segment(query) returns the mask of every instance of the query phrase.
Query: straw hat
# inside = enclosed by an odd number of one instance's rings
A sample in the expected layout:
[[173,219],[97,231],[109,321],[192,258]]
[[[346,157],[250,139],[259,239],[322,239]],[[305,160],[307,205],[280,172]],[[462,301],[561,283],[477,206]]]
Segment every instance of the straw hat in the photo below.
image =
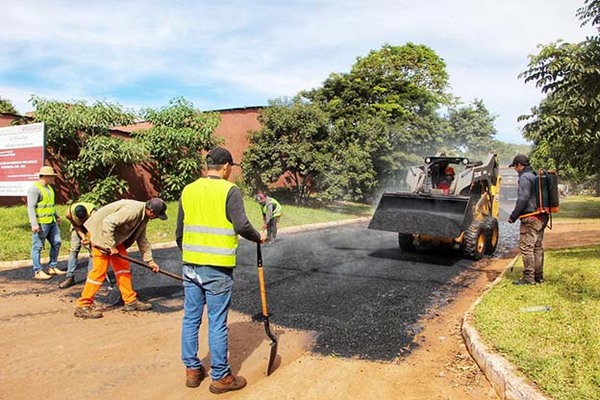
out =
[[48,166],[42,166],[38,174],[40,177],[43,176],[55,176],[57,175],[54,171],[52,167]]

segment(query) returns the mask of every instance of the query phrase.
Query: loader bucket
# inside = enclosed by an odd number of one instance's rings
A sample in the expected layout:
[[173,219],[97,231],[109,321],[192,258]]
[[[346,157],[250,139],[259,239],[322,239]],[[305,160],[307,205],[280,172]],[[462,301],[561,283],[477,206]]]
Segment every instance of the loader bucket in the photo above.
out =
[[439,195],[422,195],[410,193],[384,193],[380,201],[368,227],[370,229],[403,233],[452,238],[458,237],[462,233],[466,212],[469,205],[470,197],[463,197]]

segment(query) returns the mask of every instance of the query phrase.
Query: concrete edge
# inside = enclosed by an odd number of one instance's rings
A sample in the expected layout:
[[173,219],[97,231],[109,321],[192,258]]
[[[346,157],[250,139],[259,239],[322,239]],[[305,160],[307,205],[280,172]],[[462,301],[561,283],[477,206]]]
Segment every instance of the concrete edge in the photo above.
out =
[[488,292],[500,282],[509,269],[513,267],[519,256],[515,256],[511,261],[506,268],[478,298],[470,307],[464,315],[461,332],[467,348],[469,352],[487,378],[498,395],[503,400],[548,400],[548,398],[528,380],[518,375],[516,369],[510,362],[500,355],[491,352],[487,346],[482,340],[477,331],[472,323],[474,310]]
[[[360,217],[358,218],[341,220],[337,221],[318,223],[279,229],[278,233],[283,234],[288,234],[322,229],[332,227],[345,225],[369,221],[371,217]],[[32,265],[31,260],[19,260],[15,261],[4,261],[0,262],[0,271],[13,269],[30,266]],[[177,246],[175,241],[170,242],[165,242],[152,245],[152,249],[163,249]],[[78,260],[88,259],[89,257],[87,253],[80,253]],[[63,255],[58,258],[59,262],[67,261],[69,257],[68,255]],[[133,252],[138,251],[137,247],[133,246],[130,251]],[[48,258],[46,257],[42,259],[42,263],[48,263]]]

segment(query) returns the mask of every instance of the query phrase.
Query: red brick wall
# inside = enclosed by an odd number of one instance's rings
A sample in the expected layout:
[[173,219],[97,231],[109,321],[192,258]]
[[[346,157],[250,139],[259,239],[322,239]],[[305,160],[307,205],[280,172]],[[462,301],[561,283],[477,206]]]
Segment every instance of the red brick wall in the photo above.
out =
[[[226,140],[222,146],[228,149],[231,153],[235,162],[240,164],[244,152],[248,145],[248,141],[247,136],[250,131],[255,131],[260,129],[260,124],[258,121],[258,114],[261,108],[255,107],[250,108],[240,108],[220,111],[221,122],[215,131],[215,135]],[[230,180],[234,181],[243,173],[239,167],[234,167],[231,175]]]

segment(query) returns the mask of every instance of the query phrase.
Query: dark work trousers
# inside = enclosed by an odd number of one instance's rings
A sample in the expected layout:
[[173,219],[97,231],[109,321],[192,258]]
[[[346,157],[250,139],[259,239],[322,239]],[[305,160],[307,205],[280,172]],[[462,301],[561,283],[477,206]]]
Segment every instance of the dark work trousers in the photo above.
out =
[[267,225],[267,240],[275,240],[275,239],[277,235],[277,227],[279,220],[280,217],[273,217],[269,222]]
[[524,267],[523,276],[523,280],[530,283],[543,281],[544,254],[543,245],[544,228],[545,229],[549,218],[545,215],[540,216],[522,218],[519,233],[520,233],[519,248],[522,256]]

